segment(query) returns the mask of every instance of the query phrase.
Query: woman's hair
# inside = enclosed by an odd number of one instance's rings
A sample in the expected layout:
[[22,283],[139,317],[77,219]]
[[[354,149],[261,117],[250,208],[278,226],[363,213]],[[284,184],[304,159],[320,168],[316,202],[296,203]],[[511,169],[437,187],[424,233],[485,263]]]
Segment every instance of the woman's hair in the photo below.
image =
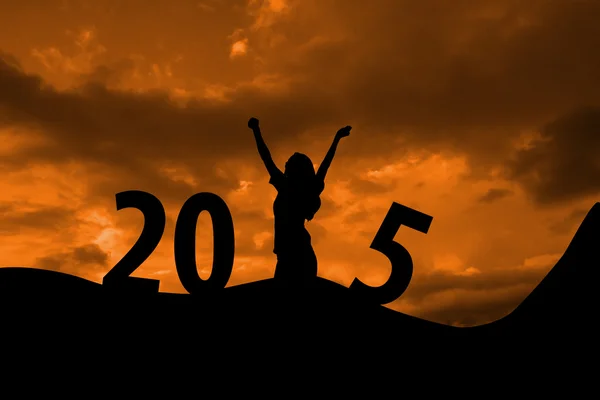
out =
[[290,157],[285,166],[285,174],[294,189],[300,197],[299,202],[302,206],[305,219],[309,221],[313,219],[314,216],[319,209],[321,205],[320,193],[317,189],[316,174],[313,164],[309,157],[304,154],[296,152]]

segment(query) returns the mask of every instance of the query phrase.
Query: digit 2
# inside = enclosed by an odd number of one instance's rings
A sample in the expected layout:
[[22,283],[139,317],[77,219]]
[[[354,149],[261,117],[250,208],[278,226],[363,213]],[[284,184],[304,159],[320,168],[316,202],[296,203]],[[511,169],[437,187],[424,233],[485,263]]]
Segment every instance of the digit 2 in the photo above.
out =
[[103,278],[103,286],[119,289],[158,293],[160,281],[152,279],[134,277],[130,276],[152,253],[158,245],[163,235],[166,223],[166,216],[164,208],[160,200],[150,193],[134,190],[121,192],[116,194],[116,204],[117,210],[128,208],[135,208],[141,211],[144,217],[144,225],[138,239],[129,251]]
[[391,272],[388,281],[379,287],[372,287],[365,284],[356,277],[350,286],[350,289],[366,300],[380,305],[387,304],[399,298],[407,288],[412,278],[413,270],[413,260],[407,249],[399,243],[394,241],[394,237],[402,224],[406,226],[426,234],[431,224],[433,217],[395,202],[390,208],[371,244],[370,248],[382,253],[391,261]]

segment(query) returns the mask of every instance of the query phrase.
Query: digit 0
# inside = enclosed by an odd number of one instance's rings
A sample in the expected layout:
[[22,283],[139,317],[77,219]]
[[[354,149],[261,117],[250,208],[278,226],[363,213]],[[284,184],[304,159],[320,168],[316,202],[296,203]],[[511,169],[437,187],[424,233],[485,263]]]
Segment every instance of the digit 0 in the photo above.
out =
[[[196,194],[189,198],[182,207],[176,223],[174,241],[174,250],[176,269],[180,280],[185,289],[191,294],[210,294],[225,287],[231,275],[233,267],[235,246],[234,228],[231,213],[222,198],[212,193],[205,192]],[[213,262],[211,274],[207,280],[200,278],[197,267],[195,245],[197,220],[202,211],[209,212],[212,222],[214,239]]]

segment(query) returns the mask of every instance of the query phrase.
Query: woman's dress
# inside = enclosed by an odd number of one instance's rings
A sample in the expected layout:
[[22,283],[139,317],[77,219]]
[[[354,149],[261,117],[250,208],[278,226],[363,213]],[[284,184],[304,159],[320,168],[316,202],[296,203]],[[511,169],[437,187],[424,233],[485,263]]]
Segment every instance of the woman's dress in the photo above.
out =
[[311,237],[305,226],[306,212],[309,202],[314,200],[324,190],[324,182],[318,181],[309,188],[300,188],[292,186],[285,174],[281,173],[271,177],[269,182],[277,189],[278,193],[273,205],[274,218],[275,222],[274,231],[274,251],[278,260],[275,273],[275,278],[297,280],[317,277],[317,259],[311,243]]

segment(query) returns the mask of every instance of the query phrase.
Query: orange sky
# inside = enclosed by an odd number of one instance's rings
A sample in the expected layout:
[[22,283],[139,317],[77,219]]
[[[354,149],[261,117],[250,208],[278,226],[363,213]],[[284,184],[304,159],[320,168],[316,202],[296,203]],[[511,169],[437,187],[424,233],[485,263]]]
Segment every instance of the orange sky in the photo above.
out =
[[[368,246],[393,201],[434,216],[428,235],[402,228],[396,237],[414,256],[414,278],[408,290],[391,308],[434,321],[459,325],[475,325],[505,316],[533,289],[563,252],[588,209],[600,198],[600,51],[600,2],[559,0],[500,1],[392,0],[324,0],[206,0],[202,1],[76,0],[0,0],[0,162],[1,265],[55,269],[97,281],[129,250],[140,234],[143,219],[138,210],[116,210],[115,193],[133,189],[148,191],[162,200],[169,218],[160,246],[134,275],[161,279],[161,291],[184,292],[174,269],[172,233],[180,206],[194,193],[208,191],[223,197],[233,214],[237,251],[230,285],[272,277],[276,260],[272,250],[272,204],[275,194],[245,123],[251,115],[260,118],[264,136],[279,167],[295,151],[307,153],[318,166],[339,126],[353,125],[352,136],[343,140],[328,175],[321,210],[308,225],[319,260],[319,275],[347,285],[356,277],[371,285],[383,284],[389,273],[389,261]],[[208,276],[212,254],[212,230],[208,214],[202,214],[198,223],[197,258],[202,277]]]

